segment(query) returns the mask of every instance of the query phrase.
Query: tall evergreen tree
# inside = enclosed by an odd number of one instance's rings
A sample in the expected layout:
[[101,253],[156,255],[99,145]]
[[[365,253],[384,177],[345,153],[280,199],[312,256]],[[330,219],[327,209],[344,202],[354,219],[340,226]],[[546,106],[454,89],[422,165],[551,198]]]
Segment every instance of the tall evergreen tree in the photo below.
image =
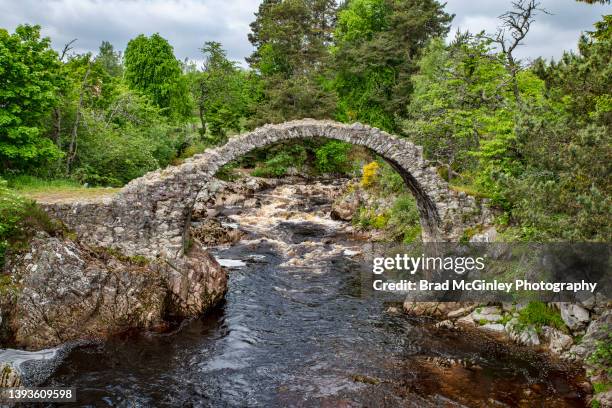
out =
[[107,41],[103,41],[99,48],[99,52],[95,59],[97,63],[101,64],[109,75],[113,77],[120,77],[123,72],[123,68],[121,64],[121,52],[116,52],[112,44]]
[[334,93],[325,87],[327,70],[330,59],[329,44],[331,40],[335,10],[335,2],[331,0],[264,0],[256,14],[256,19],[251,25],[252,32],[248,38],[256,49],[247,60],[252,68],[258,72],[263,82],[263,100],[258,102],[258,107],[253,121],[255,125],[267,122],[279,122],[291,119],[305,117],[323,118],[332,116],[335,106]]

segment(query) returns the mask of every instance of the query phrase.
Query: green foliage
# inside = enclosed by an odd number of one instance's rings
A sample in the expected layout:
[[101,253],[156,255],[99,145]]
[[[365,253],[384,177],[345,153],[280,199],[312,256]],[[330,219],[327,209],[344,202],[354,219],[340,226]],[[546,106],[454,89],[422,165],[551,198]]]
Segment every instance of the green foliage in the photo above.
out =
[[412,93],[411,76],[416,70],[415,60],[430,37],[441,36],[447,32],[451,17],[443,11],[443,6],[435,0],[413,0],[405,1],[383,0],[352,0],[338,14],[338,21],[334,37],[334,76],[333,85],[339,97],[337,117],[341,121],[350,122],[358,120],[389,131],[399,131],[397,119],[406,116],[406,101]]
[[401,194],[395,201],[390,211],[387,226],[387,234],[395,241],[400,241],[407,244],[417,241],[421,235],[420,215],[414,197],[409,194]]
[[175,58],[173,48],[163,37],[157,33],[149,37],[141,35],[129,41],[124,55],[125,67],[125,79],[130,88],[141,92],[150,97],[154,104],[162,109],[165,115],[172,118],[184,118],[191,114],[191,102],[188,96],[187,82],[182,75],[180,62]]
[[41,127],[43,119],[57,103],[58,76],[59,62],[57,54],[50,48],[50,38],[40,38],[40,26],[20,25],[16,29],[14,34],[9,34],[5,29],[0,29],[0,108],[0,170],[16,169],[21,170],[60,158],[62,153],[50,139],[46,138]]
[[16,232],[18,228],[18,224],[22,217],[26,205],[24,200],[8,189],[6,181],[0,179],[0,265],[3,265],[5,260],[5,254],[9,245],[9,240]]
[[24,199],[8,188],[5,180],[0,179],[0,267],[4,265],[5,259],[7,252],[19,250],[23,248],[27,243],[32,235],[37,231],[44,231],[51,234],[54,234],[62,230],[62,227],[50,219],[47,214],[32,201]]
[[597,341],[595,351],[587,357],[586,361],[591,365],[600,370],[604,370],[608,378],[612,378],[612,333],[608,333],[608,337],[603,340]]
[[107,73],[109,75],[112,77],[121,77],[123,74],[123,67],[121,63],[122,56],[120,52],[116,52],[112,44],[107,41],[103,41],[99,48],[99,52],[95,59],[96,63],[100,64]]
[[249,75],[237,67],[235,63],[227,59],[226,52],[218,42],[206,42],[201,50],[205,58],[204,66],[201,72],[190,73],[191,91],[196,102],[201,123],[201,133],[208,136],[208,143],[212,145],[221,143],[226,141],[226,133],[230,130],[241,131],[241,120],[246,114],[251,95],[248,83]]
[[281,177],[287,174],[290,167],[299,170],[305,164],[307,157],[306,149],[302,146],[298,145],[293,145],[288,148],[282,149],[276,152],[270,152],[269,157],[263,164],[255,169],[252,173],[254,176],[261,177]]
[[344,174],[349,173],[352,169],[352,163],[349,157],[349,153],[352,147],[351,145],[340,141],[330,141],[325,144],[316,150],[315,154],[316,156],[315,165],[317,170],[322,173],[333,173]]
[[558,311],[555,310],[544,303],[538,301],[534,301],[527,304],[523,309],[519,311],[519,318],[518,316],[519,325],[527,326],[532,325],[539,331],[544,326],[550,326],[561,330],[566,331],[567,329]]
[[330,55],[328,45],[331,40],[336,3],[332,0],[290,0],[284,1],[264,0],[259,7],[255,20],[251,25],[251,33],[248,38],[256,49],[247,60],[254,71],[259,75],[261,82],[261,92],[258,99],[253,101],[253,116],[250,120],[250,125],[255,126],[267,123],[276,123],[288,120],[307,117],[316,118],[328,118],[332,116],[335,106],[335,95],[329,87],[327,69],[329,65]]
[[383,229],[386,227],[389,220],[389,215],[385,213],[377,213],[376,209],[368,208],[364,207],[360,207],[357,213],[355,218],[353,220],[353,224],[358,226],[363,229],[367,230],[374,229]]
[[162,115],[160,109],[151,104],[145,97],[121,87],[117,93],[109,108],[101,111],[96,109],[83,109],[79,138],[79,147],[72,168],[72,176],[81,182],[96,185],[120,186],[131,180],[159,167],[169,164],[176,156],[178,147],[188,136],[168,123]]

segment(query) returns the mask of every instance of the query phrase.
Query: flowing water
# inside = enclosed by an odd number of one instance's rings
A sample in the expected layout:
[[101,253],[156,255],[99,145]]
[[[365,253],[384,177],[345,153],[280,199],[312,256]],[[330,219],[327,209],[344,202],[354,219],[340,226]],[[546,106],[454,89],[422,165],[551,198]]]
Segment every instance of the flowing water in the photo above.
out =
[[239,225],[247,234],[242,240],[232,245],[213,249],[214,254],[230,271],[229,289],[224,304],[206,316],[184,324],[172,333],[128,335],[72,352],[47,385],[76,386],[80,405],[102,406],[285,407],[350,407],[354,406],[387,407],[581,407],[586,405],[577,384],[580,380],[578,373],[528,350],[513,348],[479,336],[434,328],[429,321],[404,316],[384,301],[362,295],[360,273],[355,260],[363,243],[352,233],[349,225],[329,219],[329,198],[338,185],[314,184],[283,186],[257,194],[261,205],[249,209],[229,208],[220,215],[226,223]]

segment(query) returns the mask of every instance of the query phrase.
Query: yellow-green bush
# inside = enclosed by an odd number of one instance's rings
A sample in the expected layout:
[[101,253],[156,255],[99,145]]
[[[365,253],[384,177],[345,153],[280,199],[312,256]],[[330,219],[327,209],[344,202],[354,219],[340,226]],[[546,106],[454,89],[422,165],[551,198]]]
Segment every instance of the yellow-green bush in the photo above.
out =
[[362,177],[360,182],[362,187],[367,188],[371,187],[375,184],[378,175],[379,165],[376,161],[373,161],[363,166],[363,172]]

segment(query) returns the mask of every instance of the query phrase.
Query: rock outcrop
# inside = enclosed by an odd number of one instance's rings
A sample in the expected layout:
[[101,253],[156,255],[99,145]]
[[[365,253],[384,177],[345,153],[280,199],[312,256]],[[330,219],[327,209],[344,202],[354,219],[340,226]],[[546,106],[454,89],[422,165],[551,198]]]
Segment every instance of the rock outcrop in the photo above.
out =
[[69,341],[103,339],[110,335],[130,329],[159,330],[167,326],[167,318],[195,316],[205,311],[221,299],[226,290],[226,273],[210,255],[196,246],[185,256],[172,263],[166,260],[150,260],[140,257],[126,257],[110,249],[93,248],[65,238],[53,237],[40,234],[31,240],[28,251],[10,257],[4,269],[4,277],[10,277],[13,294],[4,298],[2,326],[5,334],[4,339],[13,345],[32,350],[56,346]]

